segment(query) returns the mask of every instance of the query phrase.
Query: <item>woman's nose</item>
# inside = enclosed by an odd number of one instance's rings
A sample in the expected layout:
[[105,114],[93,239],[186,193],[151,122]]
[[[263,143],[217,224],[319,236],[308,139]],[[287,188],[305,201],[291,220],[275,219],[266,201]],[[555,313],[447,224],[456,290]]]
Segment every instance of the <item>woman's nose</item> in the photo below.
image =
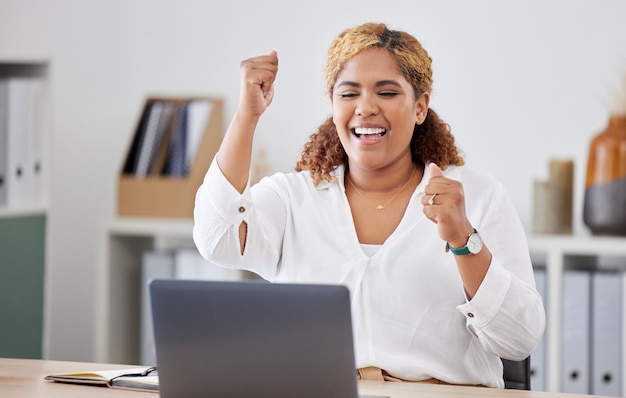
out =
[[355,110],[355,114],[362,117],[366,117],[374,115],[378,113],[379,109],[375,100],[371,95],[361,94],[358,99]]

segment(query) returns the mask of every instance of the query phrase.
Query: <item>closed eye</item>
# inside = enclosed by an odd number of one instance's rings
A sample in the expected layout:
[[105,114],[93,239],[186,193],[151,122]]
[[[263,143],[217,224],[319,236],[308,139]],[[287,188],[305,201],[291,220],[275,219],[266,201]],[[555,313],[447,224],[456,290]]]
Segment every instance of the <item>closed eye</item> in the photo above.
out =
[[399,94],[396,92],[382,92],[378,94],[383,97],[391,97],[391,98],[396,96]]

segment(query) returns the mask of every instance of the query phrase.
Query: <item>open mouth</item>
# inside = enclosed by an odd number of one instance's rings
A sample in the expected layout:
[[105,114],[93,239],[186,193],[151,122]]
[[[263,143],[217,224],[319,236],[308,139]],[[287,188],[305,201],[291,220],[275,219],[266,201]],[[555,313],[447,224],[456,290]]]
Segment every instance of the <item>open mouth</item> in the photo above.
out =
[[382,128],[352,128],[352,132],[357,138],[366,139],[377,139],[382,137],[386,134],[386,130]]

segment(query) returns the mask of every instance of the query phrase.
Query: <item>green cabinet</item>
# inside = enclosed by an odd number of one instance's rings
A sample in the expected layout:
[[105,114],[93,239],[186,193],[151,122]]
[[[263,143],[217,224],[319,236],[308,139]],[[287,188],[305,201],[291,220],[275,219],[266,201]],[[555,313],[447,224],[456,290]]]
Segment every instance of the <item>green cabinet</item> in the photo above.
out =
[[44,291],[45,238],[46,222],[45,214],[37,215],[14,216],[0,218],[0,357],[23,358],[42,358]]

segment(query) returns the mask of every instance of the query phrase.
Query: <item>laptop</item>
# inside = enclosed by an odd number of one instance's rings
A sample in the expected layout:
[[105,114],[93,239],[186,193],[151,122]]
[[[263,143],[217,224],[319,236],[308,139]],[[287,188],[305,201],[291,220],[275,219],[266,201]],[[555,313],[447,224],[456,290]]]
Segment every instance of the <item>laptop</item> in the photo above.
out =
[[149,284],[159,381],[160,398],[226,397],[319,398],[325,397],[358,398],[357,385],[349,294],[347,287],[337,285],[273,284],[262,281],[245,281],[229,282],[165,279],[154,279]]

